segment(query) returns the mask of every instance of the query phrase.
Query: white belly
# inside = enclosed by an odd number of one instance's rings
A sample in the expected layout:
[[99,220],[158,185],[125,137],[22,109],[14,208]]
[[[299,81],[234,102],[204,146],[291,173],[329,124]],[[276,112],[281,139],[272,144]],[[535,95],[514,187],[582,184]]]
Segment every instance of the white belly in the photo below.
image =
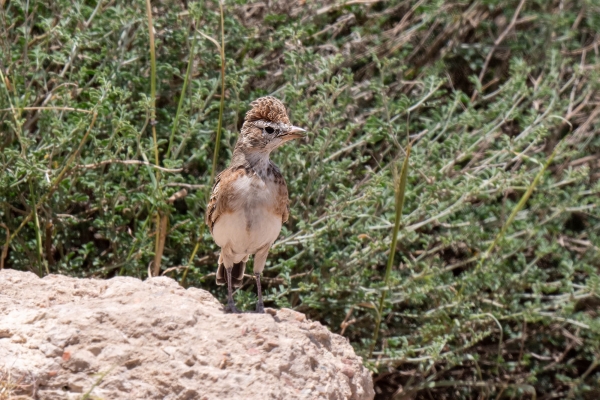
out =
[[229,247],[234,254],[244,256],[250,254],[255,254],[258,250],[266,245],[272,244],[277,238],[280,232],[282,224],[281,216],[277,216],[263,208],[247,209],[241,208],[234,212],[221,215],[215,224],[213,230],[213,237],[218,246],[222,248]]
[[233,211],[225,213],[219,217],[213,228],[213,237],[218,246],[222,248],[228,247],[233,253],[241,255],[255,254],[258,250],[266,245],[271,245],[277,238],[280,232],[282,224],[282,216],[274,213],[278,187],[271,181],[266,182],[255,176],[248,176],[238,179],[234,184],[236,201],[231,204]]

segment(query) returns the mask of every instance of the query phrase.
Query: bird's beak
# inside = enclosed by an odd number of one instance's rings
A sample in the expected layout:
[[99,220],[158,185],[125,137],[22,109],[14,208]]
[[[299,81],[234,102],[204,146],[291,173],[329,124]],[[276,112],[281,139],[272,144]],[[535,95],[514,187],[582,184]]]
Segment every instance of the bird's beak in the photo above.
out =
[[291,128],[285,132],[282,136],[282,137],[285,141],[304,137],[304,132],[306,132],[306,130],[302,128],[295,126],[291,126]]

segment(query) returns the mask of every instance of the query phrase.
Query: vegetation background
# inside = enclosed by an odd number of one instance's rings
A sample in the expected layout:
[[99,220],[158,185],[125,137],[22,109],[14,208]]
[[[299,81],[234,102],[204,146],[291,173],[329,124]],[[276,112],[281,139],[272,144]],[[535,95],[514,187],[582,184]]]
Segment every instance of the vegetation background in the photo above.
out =
[[[288,106],[293,124],[309,128],[308,139],[280,149],[272,156],[286,177],[291,195],[291,217],[270,255],[264,278],[267,306],[295,308],[347,337],[374,371],[378,399],[502,399],[600,398],[600,213],[597,206],[600,189],[600,63],[600,2],[596,0],[430,0],[224,1],[152,0],[149,13],[145,0],[0,0],[0,267],[102,279],[124,274],[143,278],[157,272],[224,297],[225,292],[213,283],[218,251],[202,221],[213,175],[227,165],[249,102],[262,95],[276,95]],[[256,298],[251,278],[236,296],[245,309],[253,307]],[[406,157],[409,140],[413,151]]]

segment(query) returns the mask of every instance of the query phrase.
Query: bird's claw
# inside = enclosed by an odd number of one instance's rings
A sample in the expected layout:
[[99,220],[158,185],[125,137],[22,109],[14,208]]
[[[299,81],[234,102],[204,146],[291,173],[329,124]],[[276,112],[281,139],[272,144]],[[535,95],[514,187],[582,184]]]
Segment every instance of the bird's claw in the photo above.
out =
[[231,304],[228,304],[224,309],[225,313],[227,313],[238,314],[242,312],[236,308],[235,305]]
[[255,312],[258,313],[264,314],[265,312],[264,305],[259,303],[260,304],[257,304]]

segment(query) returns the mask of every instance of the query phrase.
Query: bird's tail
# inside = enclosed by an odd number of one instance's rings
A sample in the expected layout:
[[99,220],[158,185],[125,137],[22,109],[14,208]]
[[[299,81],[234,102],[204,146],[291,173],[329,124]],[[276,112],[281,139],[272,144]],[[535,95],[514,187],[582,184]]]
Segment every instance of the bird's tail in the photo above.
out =
[[[245,260],[240,262],[233,264],[232,273],[232,285],[235,287],[241,287],[242,285],[246,264]],[[227,278],[224,263],[219,263],[216,278],[216,284],[221,285],[227,284]]]

